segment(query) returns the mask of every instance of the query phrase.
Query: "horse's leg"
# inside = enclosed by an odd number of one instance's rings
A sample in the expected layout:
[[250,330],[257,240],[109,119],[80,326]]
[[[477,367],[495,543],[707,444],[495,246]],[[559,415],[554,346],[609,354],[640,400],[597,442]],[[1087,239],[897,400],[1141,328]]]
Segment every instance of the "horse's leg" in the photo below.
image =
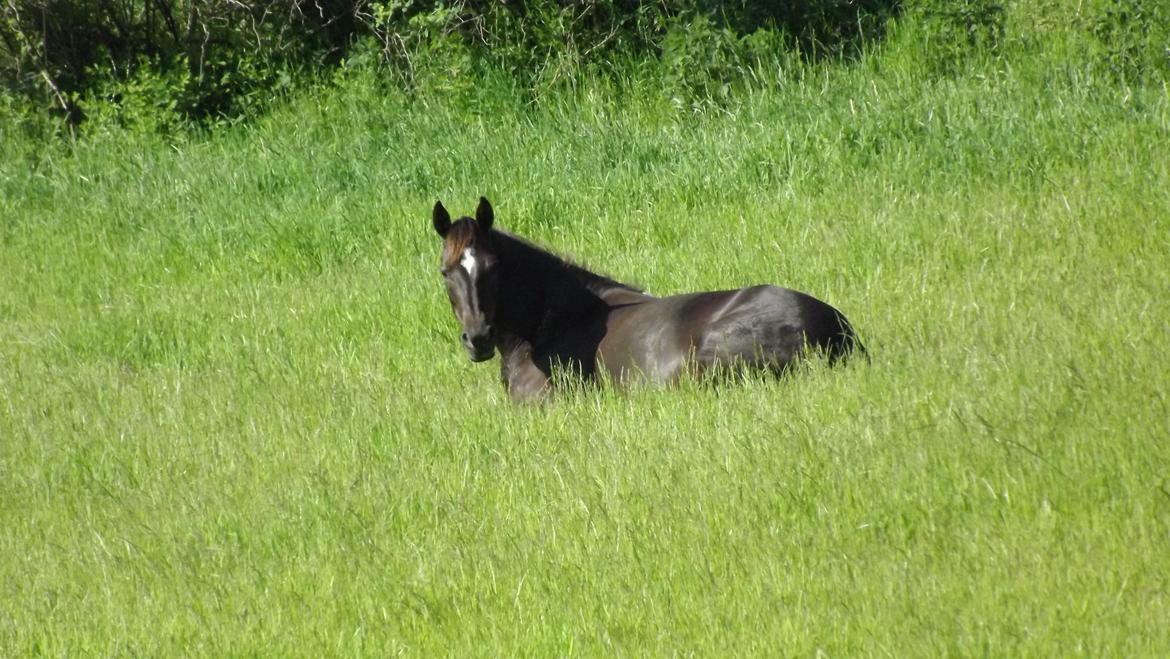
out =
[[526,344],[510,345],[501,350],[501,379],[505,389],[514,402],[528,402],[537,401],[546,397],[550,388],[549,375],[534,363],[531,348]]
[[548,377],[530,362],[522,368],[511,369],[503,376],[503,383],[509,395],[514,402],[536,402],[546,397],[550,390]]

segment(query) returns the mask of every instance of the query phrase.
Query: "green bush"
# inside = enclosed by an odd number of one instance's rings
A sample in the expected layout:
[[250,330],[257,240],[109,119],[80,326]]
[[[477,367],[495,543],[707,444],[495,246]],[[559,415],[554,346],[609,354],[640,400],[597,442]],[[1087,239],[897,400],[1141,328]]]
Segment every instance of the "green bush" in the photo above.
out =
[[[137,109],[148,105],[182,120],[243,115],[294,78],[339,61],[360,24],[358,10],[365,3],[340,0],[298,0],[283,6],[262,2],[215,2],[211,0],[13,0],[0,7],[0,77],[8,91],[27,97],[76,124],[92,112],[107,115],[121,108]],[[97,109],[102,102],[111,107]]]
[[1085,22],[1094,39],[1093,47],[1098,59],[1110,75],[1122,80],[1133,80],[1154,76],[1164,76],[1170,72],[1170,13],[1163,2],[1151,2],[1144,0],[1104,0],[1095,4]]
[[1170,16],[1161,3],[1144,0],[1048,0],[1016,5],[994,0],[795,0],[786,3],[610,0],[489,1],[485,0],[297,0],[281,5],[255,0],[13,0],[0,6],[0,78],[7,92],[74,126],[88,117],[100,125],[127,125],[167,131],[186,123],[251,117],[300,83],[329,77],[340,65],[374,67],[387,83],[407,92],[465,94],[487,77],[505,77],[510,87],[535,93],[577,83],[585,76],[615,80],[637,77],[665,85],[673,97],[701,100],[725,96],[737,80],[791,58],[813,61],[854,58],[885,38],[892,18],[898,21],[905,64],[944,74],[961,70],[974,56],[1002,56],[1011,48],[1059,50],[1069,67],[1084,67],[1123,80],[1164,77],[1170,69]]
[[953,70],[971,56],[982,53],[989,54],[998,53],[1004,45],[1006,34],[1006,12],[1003,4],[994,0],[941,0],[921,2],[917,7],[928,42],[926,51],[933,66],[940,71]]
[[880,26],[899,4],[896,0],[804,0],[768,10],[755,3],[696,0],[674,3],[627,0],[562,0],[538,2],[491,2],[487,0],[297,0],[279,9],[269,2],[213,2],[209,0],[16,0],[0,8],[0,75],[7,89],[77,123],[90,115],[108,121],[165,127],[179,121],[248,116],[284,88],[344,61],[379,59],[405,88],[461,89],[474,69],[485,66],[506,72],[527,89],[573,81],[585,69],[612,73],[630,63],[664,60],[665,77],[701,94],[722,88],[720,81],[734,74],[753,50],[743,38],[758,32],[785,37],[750,41],[795,50],[814,57],[855,52],[860,41],[881,34]]

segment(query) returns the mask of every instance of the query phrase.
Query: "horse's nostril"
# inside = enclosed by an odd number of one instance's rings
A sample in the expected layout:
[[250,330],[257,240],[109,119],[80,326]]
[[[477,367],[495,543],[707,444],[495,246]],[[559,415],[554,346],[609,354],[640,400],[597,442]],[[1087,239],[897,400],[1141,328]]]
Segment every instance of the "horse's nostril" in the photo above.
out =
[[468,336],[466,332],[465,332],[461,334],[461,341],[466,344],[470,342]]

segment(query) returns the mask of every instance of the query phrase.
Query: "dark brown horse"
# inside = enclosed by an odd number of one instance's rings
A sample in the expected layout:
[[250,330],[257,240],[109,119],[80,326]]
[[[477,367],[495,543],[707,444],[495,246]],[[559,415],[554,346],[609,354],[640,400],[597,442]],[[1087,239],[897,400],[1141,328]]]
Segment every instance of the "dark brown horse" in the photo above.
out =
[[454,222],[440,201],[433,208],[433,228],[443,239],[441,268],[452,307],[463,329],[462,340],[473,362],[486,361],[499,349],[503,384],[514,400],[529,400],[549,391],[552,373],[558,368],[587,381],[603,370],[620,382],[636,376],[660,383],[673,382],[683,373],[752,368],[782,372],[810,346],[820,350],[833,362],[862,347],[847,320],[838,310],[804,293],[768,285],[726,291],[695,293],[659,298],[581,268],[512,235],[493,229],[494,211],[486,198],[480,198],[475,218],[464,217]]

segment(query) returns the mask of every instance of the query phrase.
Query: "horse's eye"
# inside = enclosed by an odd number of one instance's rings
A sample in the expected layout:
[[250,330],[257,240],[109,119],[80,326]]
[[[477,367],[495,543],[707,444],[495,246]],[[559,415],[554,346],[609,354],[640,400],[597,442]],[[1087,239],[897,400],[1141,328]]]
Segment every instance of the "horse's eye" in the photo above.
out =
[[449,272],[448,268],[442,266],[439,270],[440,274],[445,277],[447,276]]

